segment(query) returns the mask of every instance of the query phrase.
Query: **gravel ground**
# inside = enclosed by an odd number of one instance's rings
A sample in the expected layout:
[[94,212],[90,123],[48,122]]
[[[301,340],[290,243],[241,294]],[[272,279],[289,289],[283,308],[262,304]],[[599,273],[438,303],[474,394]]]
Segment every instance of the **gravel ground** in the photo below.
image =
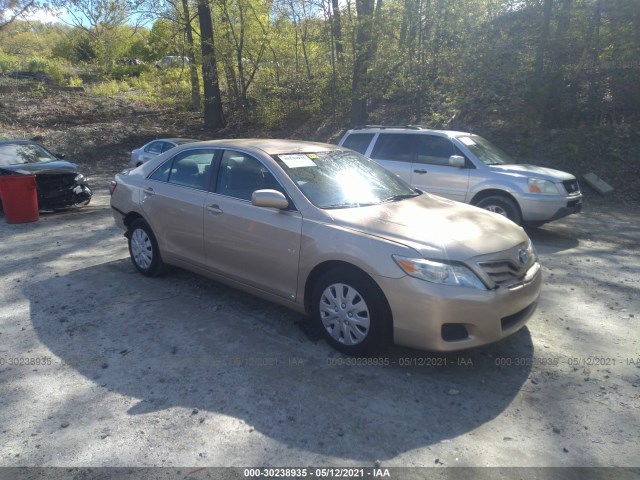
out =
[[169,466],[173,467],[246,466],[640,466],[638,439],[640,428],[640,255],[640,224],[636,211],[588,200],[583,213],[530,232],[543,263],[545,282],[540,307],[525,329],[501,343],[466,352],[445,355],[395,348],[366,363],[342,356],[301,328],[301,316],[193,274],[176,269],[159,279],[144,278],[133,270],[122,233],[114,227],[108,203],[107,176],[97,177],[93,204],[77,211],[42,215],[37,223],[0,226],[0,466]]

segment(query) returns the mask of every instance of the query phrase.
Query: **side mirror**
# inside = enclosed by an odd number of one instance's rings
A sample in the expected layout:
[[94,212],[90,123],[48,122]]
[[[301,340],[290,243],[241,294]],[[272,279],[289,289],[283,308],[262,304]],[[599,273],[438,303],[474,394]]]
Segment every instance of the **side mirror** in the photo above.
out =
[[55,153],[55,157],[57,157],[59,159],[63,159],[67,156],[63,153]]
[[257,190],[252,193],[251,201],[254,206],[281,209],[285,209],[290,205],[284,194],[278,191],[270,189],[264,189],[262,190]]
[[462,156],[457,155],[453,155],[449,157],[449,165],[455,167],[460,168],[464,168],[466,164],[466,159]]

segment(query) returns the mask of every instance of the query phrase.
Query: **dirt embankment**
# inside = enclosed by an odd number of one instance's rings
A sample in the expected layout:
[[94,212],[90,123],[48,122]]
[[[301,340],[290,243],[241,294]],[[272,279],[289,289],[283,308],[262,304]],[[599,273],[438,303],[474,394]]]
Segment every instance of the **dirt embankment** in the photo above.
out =
[[[155,107],[132,100],[126,93],[113,97],[98,96],[85,92],[52,91],[39,89],[31,92],[17,91],[0,95],[0,138],[34,138],[57,152],[63,152],[90,174],[113,173],[126,166],[132,150],[155,138],[176,136],[201,139],[255,137],[296,138],[309,140],[335,142],[340,138],[341,131],[327,127],[327,122],[315,125],[313,120],[286,130],[268,130],[255,125],[231,125],[222,131],[208,132],[204,130],[201,113],[178,112],[162,107]],[[474,128],[474,132],[484,135],[523,161],[545,165],[573,173],[579,177],[589,172],[594,172],[614,187],[615,191],[605,202],[620,203],[633,206],[640,204],[640,191],[637,187],[640,152],[640,129],[627,124],[592,128],[577,128],[573,130],[527,131],[505,127],[499,129],[489,126]],[[585,184],[584,193],[599,202],[603,200]],[[395,124],[392,118],[385,124]]]

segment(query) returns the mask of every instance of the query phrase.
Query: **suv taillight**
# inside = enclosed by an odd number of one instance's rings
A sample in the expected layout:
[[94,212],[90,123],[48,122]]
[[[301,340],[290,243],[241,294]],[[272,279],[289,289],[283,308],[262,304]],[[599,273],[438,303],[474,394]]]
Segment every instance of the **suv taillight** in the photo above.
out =
[[111,196],[115,190],[117,186],[117,182],[114,180],[113,179],[110,183],[109,188],[109,192]]

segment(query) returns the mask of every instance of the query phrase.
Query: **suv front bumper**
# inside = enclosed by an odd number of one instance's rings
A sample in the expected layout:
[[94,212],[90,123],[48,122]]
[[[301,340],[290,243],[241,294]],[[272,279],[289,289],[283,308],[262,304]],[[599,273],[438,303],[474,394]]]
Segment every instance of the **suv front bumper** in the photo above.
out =
[[573,214],[578,213],[582,210],[583,195],[580,193],[576,195],[544,195],[536,194],[519,196],[517,199],[520,206],[523,221],[528,222],[548,222]]

